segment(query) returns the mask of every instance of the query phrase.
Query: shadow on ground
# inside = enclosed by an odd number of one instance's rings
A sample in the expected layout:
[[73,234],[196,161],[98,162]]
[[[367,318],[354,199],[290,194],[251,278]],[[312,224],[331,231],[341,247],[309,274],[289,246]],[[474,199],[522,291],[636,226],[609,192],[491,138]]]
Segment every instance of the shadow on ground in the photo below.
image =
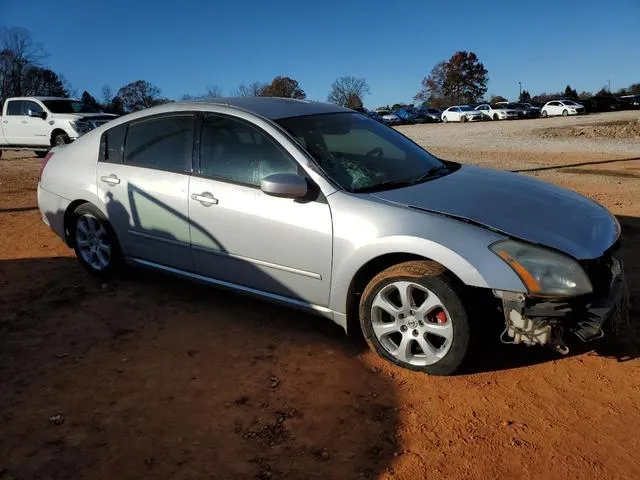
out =
[[[605,164],[625,162],[635,161],[640,160],[640,157],[632,157],[634,158],[621,159],[617,159],[594,161],[566,164],[549,166],[545,166],[530,168],[511,170],[511,171],[516,173],[533,172],[553,170],[558,170],[570,168],[575,167],[579,167],[583,166]],[[625,172],[618,172],[618,176],[623,176]],[[573,173],[580,173],[580,170],[574,170]],[[597,172],[597,170],[593,170],[592,172]]]
[[390,467],[397,447],[397,403],[390,377],[375,372],[362,361],[360,348],[347,340],[339,327],[315,317],[185,281],[146,272],[134,272],[131,279],[102,283],[86,276],[73,257],[0,261],[0,383],[0,409],[3,435],[0,439],[0,472],[12,478],[376,478]]

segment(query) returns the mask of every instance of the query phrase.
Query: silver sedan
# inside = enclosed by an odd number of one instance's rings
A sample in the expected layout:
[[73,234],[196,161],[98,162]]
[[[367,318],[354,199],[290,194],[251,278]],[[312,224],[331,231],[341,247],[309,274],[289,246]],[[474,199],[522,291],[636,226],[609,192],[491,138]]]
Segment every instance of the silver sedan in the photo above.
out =
[[43,161],[37,196],[42,218],[76,253],[81,264],[92,274],[111,277],[125,264],[138,265],[249,294],[319,314],[347,329],[360,329],[372,350],[401,367],[433,374],[453,374],[462,364],[481,331],[497,327],[502,342],[547,346],[566,353],[563,335],[572,332],[584,341],[600,337],[606,326],[623,320],[628,308],[622,267],[615,254],[621,230],[615,217],[600,205],[576,193],[518,174],[478,168],[437,158],[395,130],[354,111],[332,105],[286,99],[249,97],[169,104],[120,117],[88,133],[71,144],[53,148]]

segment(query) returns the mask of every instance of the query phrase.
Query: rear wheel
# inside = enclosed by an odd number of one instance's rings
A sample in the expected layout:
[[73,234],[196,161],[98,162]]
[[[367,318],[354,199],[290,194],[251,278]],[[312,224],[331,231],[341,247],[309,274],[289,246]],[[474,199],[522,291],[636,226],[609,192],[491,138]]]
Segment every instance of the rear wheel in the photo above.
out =
[[548,114],[546,110],[542,110],[541,115],[541,116],[545,118],[549,115]]
[[116,234],[105,216],[93,205],[86,203],[76,208],[74,215],[74,221],[72,231],[74,248],[77,256],[83,267],[93,274],[102,277],[110,277],[119,270],[124,262]]
[[446,116],[445,115],[442,119],[443,122],[446,123],[448,122],[448,120]]
[[456,281],[440,264],[428,261],[413,261],[397,265],[382,272],[373,278],[363,293],[360,303],[360,324],[369,347],[384,358],[401,367],[434,375],[449,375],[455,372],[464,360],[469,349],[470,328],[467,314],[460,296],[456,291]]

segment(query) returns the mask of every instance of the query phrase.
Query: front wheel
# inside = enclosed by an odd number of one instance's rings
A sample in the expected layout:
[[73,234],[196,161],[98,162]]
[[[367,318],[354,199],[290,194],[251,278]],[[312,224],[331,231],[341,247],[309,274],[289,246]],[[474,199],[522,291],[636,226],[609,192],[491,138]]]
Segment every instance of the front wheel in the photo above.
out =
[[388,361],[405,368],[434,375],[451,375],[458,369],[469,351],[470,328],[467,314],[460,296],[456,291],[456,281],[441,265],[430,261],[410,261],[391,267],[374,277],[363,292],[359,309],[361,328],[369,347]]
[[83,267],[96,276],[109,277],[118,271],[123,264],[122,255],[117,237],[111,225],[101,211],[89,204],[82,204],[74,211],[74,222],[72,232],[74,249],[79,260]]
[[460,120],[463,124],[464,123],[467,121],[467,117],[464,115],[463,114],[460,118]]
[[53,146],[61,146],[70,143],[70,139],[68,135],[66,133],[62,132],[63,133],[58,133],[53,137],[52,142]]
[[563,110],[562,112],[562,116],[568,116],[568,112],[567,110]]

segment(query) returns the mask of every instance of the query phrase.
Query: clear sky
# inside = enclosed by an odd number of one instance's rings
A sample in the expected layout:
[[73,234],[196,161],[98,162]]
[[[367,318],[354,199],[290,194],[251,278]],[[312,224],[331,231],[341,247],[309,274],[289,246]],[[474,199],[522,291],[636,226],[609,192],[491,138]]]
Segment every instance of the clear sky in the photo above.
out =
[[165,96],[175,99],[185,94],[201,94],[208,85],[218,85],[228,95],[242,82],[267,81],[280,74],[297,78],[309,99],[325,101],[333,79],[345,75],[367,78],[372,93],[364,99],[367,107],[390,103],[411,101],[423,78],[437,62],[447,59],[457,50],[474,51],[490,73],[488,95],[499,94],[513,99],[518,93],[518,81],[532,94],[564,89],[567,84],[578,90],[596,91],[609,82],[613,90],[640,82],[640,0],[593,1],[589,0],[509,0],[497,1],[367,0],[229,1],[163,0],[66,0],[60,4],[42,0],[0,0],[0,26],[17,26],[29,29],[36,40],[43,43],[50,55],[46,62],[51,69],[63,74],[80,95],[85,88],[100,100],[102,85],[109,84],[114,91],[130,81],[142,79],[159,86]]

